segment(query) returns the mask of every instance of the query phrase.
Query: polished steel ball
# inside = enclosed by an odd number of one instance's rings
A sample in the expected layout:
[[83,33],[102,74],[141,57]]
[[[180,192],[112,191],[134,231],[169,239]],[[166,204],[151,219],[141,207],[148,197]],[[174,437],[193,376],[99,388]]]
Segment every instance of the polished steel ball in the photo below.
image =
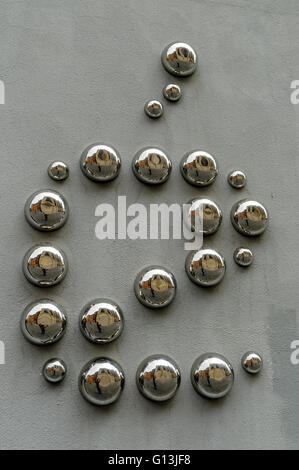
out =
[[218,166],[216,161],[214,157],[208,153],[203,151],[198,150],[194,150],[185,154],[182,159],[180,165],[180,169],[183,176],[186,181],[191,184],[198,187],[203,187],[212,184],[215,180],[218,174]]
[[42,244],[36,245],[29,249],[25,255],[23,261],[23,272],[28,281],[39,287],[48,287],[53,286],[61,282],[66,275],[68,268],[68,262],[65,253],[60,249],[50,244],[44,243]]
[[172,164],[168,156],[161,150],[157,148],[146,147],[137,152],[137,153],[133,159],[132,165],[133,171],[135,175],[141,182],[152,185],[155,185],[163,183],[169,178],[172,168]]
[[165,355],[152,355],[142,361],[137,370],[136,377],[137,387],[143,396],[151,400],[159,402],[171,399],[176,393],[180,385],[181,379],[181,373],[176,363],[172,359]]
[[244,370],[250,374],[256,374],[260,372],[263,366],[263,361],[261,356],[257,353],[253,351],[248,351],[243,355],[241,360],[241,364]]
[[205,287],[209,287],[214,286],[221,282],[224,276],[226,270],[226,266],[224,258],[217,251],[213,249],[207,248],[203,248],[197,251],[191,251],[187,256],[185,266],[186,271],[190,279],[196,284]]
[[62,382],[65,377],[67,371],[67,367],[65,363],[62,359],[57,358],[54,358],[50,359],[44,364],[43,369],[43,375],[46,381],[50,382],[51,383],[57,383]]
[[206,353],[198,357],[194,362],[191,369],[191,381],[194,388],[197,393],[206,398],[213,399],[221,398],[228,394],[232,387],[234,382],[234,374],[233,367],[225,357],[216,353]]
[[234,188],[239,189],[243,188],[246,184],[246,180],[247,180],[245,173],[239,170],[235,170],[231,172],[230,172],[227,179],[230,186]]
[[193,232],[206,236],[211,235],[218,231],[219,228],[222,221],[222,211],[218,205],[213,201],[207,198],[194,198],[188,202],[188,210],[184,214],[186,226]]
[[43,346],[51,345],[61,339],[65,332],[67,323],[67,317],[64,308],[52,300],[47,299],[43,299],[31,303],[27,305],[23,312],[20,325],[23,334],[27,340],[36,345]]
[[197,56],[195,51],[189,44],[181,42],[176,42],[170,44],[163,49],[161,56],[161,60],[163,65],[167,72],[173,75],[181,77],[185,77],[193,74],[197,67]]
[[146,102],[144,106],[144,110],[147,116],[153,119],[155,119],[159,118],[163,115],[164,111],[164,108],[162,103],[158,100],[150,100]]
[[158,266],[153,266],[143,269],[137,276],[134,285],[135,293],[138,300],[147,307],[152,308],[160,308],[169,305],[173,300],[176,294],[176,281],[174,275],[166,269]]
[[101,183],[108,182],[114,179],[119,175],[121,167],[121,159],[119,153],[112,147],[100,143],[96,143],[89,146],[84,150],[81,156],[80,163],[81,169],[84,175],[88,177],[90,180]]
[[99,405],[99,406],[112,404],[114,402],[119,398],[123,390],[125,382],[125,378],[124,373],[120,365],[115,361],[110,358],[96,358],[88,362],[83,368],[79,377],[79,389],[83,397],[89,402],[95,405]]
[[246,267],[250,266],[252,264],[254,256],[251,250],[247,248],[239,247],[234,252],[233,256],[234,260],[239,266]]
[[91,342],[97,344],[104,344],[112,342],[119,337],[123,330],[124,322],[122,311],[116,303],[110,300],[104,299],[96,299],[86,304],[80,314],[80,322],[79,322],[81,331],[86,338]]
[[243,235],[248,236],[257,236],[263,233],[267,227],[269,218],[268,213],[265,207],[260,203],[254,200],[244,199],[234,204],[231,210],[231,221],[234,228]]
[[59,192],[52,190],[42,190],[34,193],[27,199],[24,210],[26,219],[31,226],[36,229],[42,231],[48,231],[48,232],[56,230],[62,227],[67,221],[69,214],[69,209],[68,204],[64,197]]
[[169,101],[173,102],[177,102],[181,98],[182,94],[180,86],[176,84],[169,84],[164,87],[163,92],[164,97]]
[[54,161],[49,165],[48,170],[48,174],[50,178],[56,181],[63,181],[67,179],[69,175],[69,169],[67,165],[64,162],[60,161]]

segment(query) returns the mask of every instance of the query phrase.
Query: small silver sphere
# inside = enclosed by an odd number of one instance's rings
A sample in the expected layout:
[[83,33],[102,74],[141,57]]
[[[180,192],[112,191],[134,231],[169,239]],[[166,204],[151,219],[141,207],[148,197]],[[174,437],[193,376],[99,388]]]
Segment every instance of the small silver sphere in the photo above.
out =
[[186,181],[192,185],[199,187],[203,187],[212,184],[215,180],[218,174],[218,166],[216,161],[214,157],[208,153],[203,151],[198,150],[194,150],[185,154],[182,159],[180,165],[180,169],[183,176]]
[[66,275],[68,268],[68,262],[65,253],[60,249],[50,244],[42,244],[36,245],[29,249],[25,255],[23,261],[23,272],[28,281],[39,287],[48,287],[53,286],[61,282]]
[[137,387],[143,396],[153,401],[160,402],[171,399],[177,393],[181,380],[181,373],[176,363],[172,359],[165,355],[152,355],[143,360],[137,369],[136,378]]
[[171,173],[172,167],[171,161],[167,155],[161,150],[157,148],[146,147],[137,152],[133,160],[132,165],[133,171],[136,177],[142,182],[147,184],[154,185],[161,184],[167,181]]
[[112,342],[119,337],[123,330],[124,321],[122,312],[119,306],[113,301],[105,299],[96,299],[86,304],[82,310],[80,316],[80,328],[83,335],[91,342],[97,344],[104,344]]
[[163,65],[167,72],[173,75],[181,77],[185,77],[193,74],[197,67],[197,56],[195,51],[189,44],[181,42],[174,42],[165,47],[161,55],[161,60]]
[[247,248],[239,247],[234,252],[233,256],[234,260],[239,266],[246,267],[250,266],[252,264],[254,256],[251,250]]
[[153,119],[155,119],[159,118],[163,115],[164,111],[164,109],[163,105],[160,101],[156,100],[150,100],[145,103],[144,108],[146,115]]
[[221,282],[225,274],[226,266],[224,258],[215,250],[207,248],[203,248],[197,251],[193,251],[188,254],[186,260],[185,267],[187,274],[191,280],[196,284],[205,287],[209,287],[214,286]]
[[189,210],[184,214],[185,218],[185,222],[187,226],[192,232],[201,233],[205,236],[211,235],[218,231],[219,228],[222,221],[222,211],[220,207],[213,201],[207,198],[192,198],[188,203],[190,206]]
[[43,367],[43,375],[46,381],[57,384],[57,383],[62,382],[65,377],[67,371],[67,367],[65,363],[62,359],[56,358],[52,358],[45,363]]
[[54,231],[62,227],[67,221],[69,214],[69,209],[68,204],[64,197],[59,192],[52,190],[42,190],[34,193],[26,200],[24,211],[27,222],[35,229],[42,231]]
[[119,175],[121,167],[121,159],[119,154],[113,147],[99,143],[88,146],[82,153],[80,161],[80,166],[83,173],[86,176],[92,181],[101,183],[108,182],[114,179]]
[[87,363],[82,370],[79,377],[79,389],[83,397],[89,402],[95,405],[99,405],[100,406],[112,404],[119,398],[123,390],[125,382],[125,378],[124,373],[120,365],[114,360],[107,358],[95,358]]
[[231,221],[233,226],[237,231],[243,235],[248,236],[256,236],[260,235],[264,232],[267,227],[269,218],[268,213],[265,207],[260,203],[254,200],[250,200],[244,199],[234,204],[231,210]]
[[235,170],[231,172],[230,172],[227,179],[230,186],[236,189],[240,189],[244,187],[246,184],[247,179],[245,173],[239,170]]
[[263,361],[261,356],[257,353],[253,351],[248,351],[243,355],[241,360],[241,364],[244,370],[250,374],[256,374],[260,372],[263,366]]
[[225,357],[216,353],[206,353],[198,357],[194,362],[191,369],[191,381],[194,388],[197,393],[206,398],[213,399],[221,398],[228,394],[232,387],[234,382],[234,374],[233,367]]
[[138,300],[147,307],[152,308],[161,308],[167,306],[174,300],[176,293],[176,281],[174,275],[166,269],[158,266],[153,266],[143,269],[137,276],[134,285],[135,293]]
[[51,300],[47,299],[43,299],[38,301],[30,303],[24,310],[22,315],[20,324],[22,333],[27,340],[36,345],[43,346],[50,345],[60,340],[64,334],[66,329],[67,321],[66,313],[62,306]]
[[177,102],[181,98],[182,94],[180,86],[176,84],[169,84],[165,86],[163,90],[163,96],[169,101],[173,102]]
[[69,169],[67,165],[64,162],[60,161],[54,161],[49,165],[48,170],[48,174],[50,178],[56,181],[63,181],[67,179],[69,175]]

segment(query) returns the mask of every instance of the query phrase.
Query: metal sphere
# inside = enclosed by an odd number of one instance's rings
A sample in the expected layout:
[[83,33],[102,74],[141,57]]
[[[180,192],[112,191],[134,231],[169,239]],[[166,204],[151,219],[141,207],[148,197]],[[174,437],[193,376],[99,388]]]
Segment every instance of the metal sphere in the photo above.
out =
[[161,184],[167,181],[171,173],[172,167],[171,161],[167,155],[161,150],[157,148],[146,147],[137,152],[133,160],[132,165],[133,171],[136,177],[142,182],[150,185],[154,185]]
[[181,99],[182,94],[180,86],[176,84],[171,84],[173,83],[166,85],[163,89],[163,95],[168,101],[172,102],[176,102]]
[[240,247],[235,249],[233,256],[234,260],[239,266],[246,267],[250,266],[252,264],[254,256],[251,250],[247,248]]
[[218,231],[219,228],[222,221],[222,211],[220,207],[213,201],[207,198],[193,198],[188,202],[189,210],[184,214],[185,218],[185,222],[188,228],[193,232],[206,236],[211,235]]
[[41,231],[54,231],[62,227],[67,221],[69,214],[69,209],[68,204],[64,197],[59,192],[52,190],[42,190],[34,193],[26,200],[24,211],[27,222],[34,228]]
[[247,179],[245,173],[239,170],[235,170],[231,172],[230,172],[227,179],[230,186],[236,189],[240,189],[244,187],[246,184]]
[[61,282],[66,275],[68,268],[68,262],[65,253],[60,249],[53,245],[44,243],[44,244],[35,245],[28,250],[23,259],[23,272],[28,281],[39,287],[48,287],[53,286]]
[[80,161],[80,166],[83,173],[86,176],[92,181],[101,183],[108,182],[114,179],[119,175],[121,167],[121,159],[119,153],[112,147],[99,143],[88,146],[82,153]]
[[84,306],[80,315],[80,328],[83,335],[91,342],[97,344],[104,344],[112,342],[119,337],[123,330],[124,321],[122,312],[119,306],[113,301],[105,299],[95,299]]
[[62,359],[56,358],[52,358],[45,363],[43,367],[43,375],[46,381],[55,384],[62,382],[65,377],[67,371],[67,367],[65,363]]
[[197,55],[195,51],[189,44],[181,42],[174,42],[165,47],[161,55],[161,60],[163,65],[167,72],[173,75],[181,77],[186,77],[193,74],[197,67]]
[[146,102],[144,106],[144,110],[147,116],[153,119],[157,119],[161,117],[162,116],[164,112],[164,108],[162,103],[158,100],[150,100]]
[[64,162],[60,161],[54,161],[49,165],[48,169],[48,173],[49,177],[55,181],[63,181],[67,179],[69,175],[69,169],[67,165]]
[[187,274],[192,281],[196,284],[205,287],[209,287],[214,286],[221,282],[224,276],[226,270],[226,266],[224,258],[215,250],[208,248],[203,248],[197,251],[193,251],[188,254],[186,260],[185,267]]
[[203,151],[198,150],[194,150],[186,153],[183,157],[180,164],[180,169],[183,176],[186,181],[192,185],[199,187],[203,187],[212,184],[215,180],[218,174],[218,166],[216,161],[214,157],[208,153]]
[[191,369],[191,381],[194,388],[197,393],[206,398],[213,399],[221,398],[228,394],[232,387],[234,382],[234,374],[233,367],[225,357],[220,354],[214,353],[206,353],[198,357],[194,362]]
[[237,231],[243,235],[248,236],[258,236],[264,232],[268,225],[268,213],[265,207],[260,203],[254,200],[244,199],[234,204],[231,210],[231,221],[233,226]]
[[253,351],[248,351],[243,355],[241,360],[241,364],[244,370],[250,374],[256,374],[260,372],[263,366],[263,361],[261,356],[257,353]]
[[138,300],[147,307],[152,308],[161,308],[167,306],[174,300],[176,293],[176,281],[174,275],[166,269],[158,266],[153,266],[143,269],[137,276],[134,285],[135,293]]

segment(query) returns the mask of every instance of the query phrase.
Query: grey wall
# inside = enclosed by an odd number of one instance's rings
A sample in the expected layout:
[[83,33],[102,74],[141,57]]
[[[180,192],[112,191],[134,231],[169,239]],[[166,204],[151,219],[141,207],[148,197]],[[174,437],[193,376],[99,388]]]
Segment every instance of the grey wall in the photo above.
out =
[[[6,364],[0,366],[0,448],[136,448],[211,448],[298,448],[299,415],[298,402],[299,368],[290,363],[290,343],[299,336],[296,306],[298,299],[298,225],[295,204],[298,200],[298,107],[290,103],[290,82],[299,78],[298,50],[299,42],[299,3],[295,0],[201,0],[174,0],[24,1],[0,0],[0,77],[6,84],[6,105],[0,105],[1,155],[0,336],[6,347]],[[217,247],[227,259],[227,274],[221,285],[211,290],[199,289],[188,280],[184,271],[185,252],[182,241],[98,241],[95,236],[95,207],[102,202],[115,202],[118,195],[127,195],[128,202],[184,202],[199,192],[185,183],[179,173],[178,164],[183,152],[198,147],[213,153],[219,161],[220,174],[215,185],[199,193],[210,196],[220,203],[225,214],[221,230],[209,240],[210,246]],[[150,121],[142,112],[145,99],[160,96],[162,87],[171,79],[160,65],[160,53],[165,44],[174,40],[188,41],[199,51],[200,73],[182,82],[184,97],[177,105],[165,104],[165,117],[157,122]],[[121,400],[113,407],[98,409],[85,402],[78,393],[77,378],[80,369],[87,360],[98,355],[110,355],[123,365],[127,380]],[[69,316],[69,328],[63,340],[51,348],[39,349],[26,342],[18,329],[21,311],[27,303],[44,295],[64,304]],[[163,406],[147,402],[137,391],[134,381],[136,367],[142,358],[156,352],[163,352],[175,358],[182,370],[182,386],[175,399]],[[96,296],[112,297],[121,305],[125,313],[126,327],[121,339],[106,347],[97,347],[87,343],[78,330],[78,315],[83,303]],[[61,285],[46,291],[31,286],[23,277],[20,266],[23,254],[35,241],[56,241],[69,255],[70,273]],[[236,368],[235,386],[227,398],[217,402],[208,402],[195,395],[189,381],[190,365],[199,353],[213,350],[226,355]],[[47,235],[36,232],[27,225],[23,216],[24,200],[35,190],[46,187],[61,190],[71,204],[71,216],[67,225],[55,234]],[[149,311],[136,301],[132,288],[134,276],[138,270],[153,262],[172,268],[178,280],[178,294],[174,303],[163,312]],[[120,151],[123,161],[121,176],[109,186],[100,187],[85,179],[79,170],[78,161],[81,151],[94,140],[110,143]],[[174,162],[174,171],[168,183],[159,188],[149,188],[136,181],[131,172],[131,159],[138,148],[150,144],[160,146],[168,152]],[[232,229],[229,219],[230,206],[240,197],[254,196],[268,207],[271,217],[270,228],[260,240],[245,240]],[[39,374],[44,361],[55,354],[65,359],[69,367],[68,376],[62,386],[52,387]],[[263,373],[253,379],[240,370],[239,362],[243,351],[253,348],[261,352],[265,362]],[[50,161],[59,158],[70,164],[70,179],[60,185],[49,180],[46,169]],[[231,259],[234,248],[244,243],[255,251],[255,263],[249,270],[240,270]],[[227,171],[236,168],[246,170],[249,185],[241,193],[229,188],[226,182]]]

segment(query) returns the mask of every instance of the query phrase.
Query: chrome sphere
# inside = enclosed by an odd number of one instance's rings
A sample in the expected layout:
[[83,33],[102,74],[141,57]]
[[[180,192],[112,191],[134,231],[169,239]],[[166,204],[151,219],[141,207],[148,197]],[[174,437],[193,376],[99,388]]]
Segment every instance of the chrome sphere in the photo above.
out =
[[173,75],[181,77],[185,77],[193,74],[197,67],[197,55],[195,51],[189,44],[181,42],[174,42],[165,47],[161,55],[161,60],[163,65],[167,72]]
[[176,281],[174,275],[166,269],[158,266],[153,266],[143,269],[137,276],[134,285],[135,293],[138,300],[147,307],[152,308],[160,308],[169,305],[173,300],[176,294]]
[[218,174],[218,166],[216,161],[214,157],[208,153],[203,151],[198,150],[194,150],[185,154],[182,159],[180,165],[181,172],[185,180],[189,183],[195,186],[200,187],[208,186],[214,182]]
[[191,227],[191,232],[200,233],[204,236],[212,235],[218,230],[222,221],[222,211],[220,207],[213,201],[207,198],[194,198],[188,202],[189,210],[184,214],[186,226],[190,229]]
[[251,250],[247,248],[239,247],[234,252],[233,256],[234,260],[239,266],[246,267],[250,266],[252,264],[254,256]]
[[66,200],[59,192],[52,190],[42,190],[34,193],[26,200],[24,211],[27,222],[34,228],[41,231],[48,231],[48,232],[56,230],[62,227],[67,221],[69,214],[69,208]]
[[101,183],[108,182],[114,179],[119,175],[121,167],[121,159],[119,153],[112,147],[100,143],[96,143],[89,146],[84,150],[81,156],[80,163],[81,169],[84,175],[88,177],[90,180]]
[[246,181],[247,179],[245,173],[239,170],[235,170],[231,172],[230,172],[227,179],[230,186],[236,189],[240,189],[244,187],[246,185]]
[[226,270],[226,266],[224,258],[215,250],[208,248],[202,248],[201,250],[195,251],[190,252],[187,256],[185,266],[186,271],[190,279],[196,284],[205,287],[209,287],[214,286],[221,282],[224,276]]
[[172,164],[168,156],[161,150],[157,148],[146,147],[140,150],[135,156],[133,160],[132,165],[133,171],[135,175],[141,182],[152,185],[155,185],[163,183],[169,178],[172,168]]
[[51,383],[57,383],[62,382],[65,377],[67,371],[67,367],[65,363],[62,359],[57,358],[54,358],[50,359],[44,364],[43,369],[43,375],[45,379],[46,380]]
[[244,199],[234,204],[231,210],[231,221],[233,226],[237,231],[243,235],[248,236],[257,236],[263,233],[267,227],[269,218],[268,213],[265,207],[260,203],[254,200]]
[[191,369],[191,381],[194,388],[197,393],[206,398],[213,399],[221,398],[228,394],[232,387],[234,382],[234,374],[233,367],[225,357],[216,353],[206,353],[198,357],[194,362]]
[[158,100],[150,100],[146,102],[144,106],[144,110],[147,116],[153,119],[155,119],[159,118],[163,115],[164,111],[164,108],[162,103]]
[[47,299],[43,299],[31,303],[25,308],[22,315],[20,324],[22,333],[27,340],[36,345],[42,346],[50,345],[61,339],[65,332],[67,323],[67,319],[65,311],[62,306],[51,300]]
[[253,351],[248,351],[243,355],[241,360],[241,364],[244,370],[250,374],[256,374],[260,372],[263,366],[263,361],[261,356],[257,353]]
[[119,337],[123,330],[124,321],[122,312],[119,306],[113,301],[105,299],[96,299],[86,304],[82,310],[80,316],[80,328],[83,335],[91,342],[97,344],[104,344],[112,342]]
[[60,161],[54,161],[49,165],[48,170],[48,174],[50,178],[56,181],[63,181],[67,179],[69,175],[69,169],[67,165],[64,162]]
[[151,400],[159,402],[171,399],[176,393],[180,385],[181,379],[181,373],[176,363],[170,358],[164,355],[152,355],[143,360],[137,369],[136,378],[137,387],[143,396]]
[[65,253],[60,249],[50,244],[42,244],[36,245],[29,249],[25,255],[23,261],[23,272],[28,281],[39,287],[48,287],[53,286],[61,282],[66,275],[68,268],[68,262]]
[[169,84],[165,86],[163,90],[163,96],[169,101],[173,102],[177,102],[181,98],[182,94],[180,86],[176,84]]
[[114,360],[107,358],[95,358],[87,363],[82,370],[79,377],[79,389],[83,397],[89,402],[95,405],[109,405],[116,401],[120,396],[123,390],[125,382],[125,378],[124,373],[120,365]]

